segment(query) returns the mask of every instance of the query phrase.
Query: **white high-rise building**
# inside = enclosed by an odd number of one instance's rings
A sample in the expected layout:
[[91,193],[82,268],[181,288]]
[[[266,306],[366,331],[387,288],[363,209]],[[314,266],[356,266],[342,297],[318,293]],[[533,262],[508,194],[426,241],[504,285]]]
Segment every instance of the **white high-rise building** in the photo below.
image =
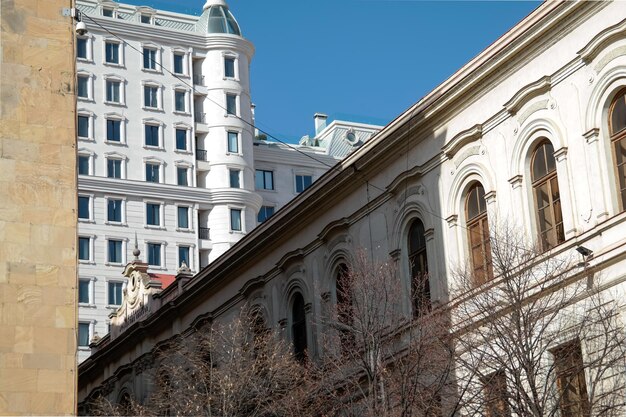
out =
[[289,201],[353,149],[371,137],[380,126],[335,121],[326,126],[325,115],[315,115],[316,136],[294,147],[255,139],[254,119],[250,93],[249,70],[254,50],[252,43],[242,37],[240,28],[223,0],[208,0],[199,17],[122,4],[106,0],[79,0],[77,7],[89,31],[76,39],[78,104],[77,102],[79,194],[79,360],[87,358],[89,341],[108,332],[108,316],[121,302],[125,283],[122,273],[136,242],[154,277],[168,286],[183,261],[195,273],[225,252],[245,234]]

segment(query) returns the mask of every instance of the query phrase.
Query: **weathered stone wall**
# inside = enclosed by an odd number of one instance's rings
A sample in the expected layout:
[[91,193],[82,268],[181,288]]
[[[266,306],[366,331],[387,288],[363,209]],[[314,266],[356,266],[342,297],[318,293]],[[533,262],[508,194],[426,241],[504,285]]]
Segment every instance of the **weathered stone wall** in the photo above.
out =
[[62,16],[62,9],[72,7],[72,0],[1,0],[0,73],[0,415],[66,415],[75,413],[76,368],[76,213],[74,54],[74,35],[72,18]]

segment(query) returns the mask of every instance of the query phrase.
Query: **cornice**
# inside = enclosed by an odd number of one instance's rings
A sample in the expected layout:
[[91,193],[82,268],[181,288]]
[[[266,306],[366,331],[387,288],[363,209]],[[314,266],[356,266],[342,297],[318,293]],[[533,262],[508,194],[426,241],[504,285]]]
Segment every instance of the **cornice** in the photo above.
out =
[[508,112],[512,115],[516,114],[523,105],[533,98],[537,97],[551,90],[552,84],[551,76],[544,76],[538,80],[527,85],[521,88],[504,106]]
[[344,217],[336,221],[332,222],[327,225],[322,230],[318,235],[321,242],[325,242],[329,241],[332,236],[339,234],[346,233],[350,227],[351,223],[350,219]]
[[609,27],[599,33],[583,48],[578,53],[584,62],[589,63],[599,55],[607,46],[609,44],[626,37],[626,19],[625,19],[615,25]]
[[153,42],[167,45],[178,46],[182,45],[189,46],[202,50],[225,49],[229,49],[238,51],[244,54],[250,59],[254,56],[255,49],[252,43],[244,38],[235,35],[223,34],[207,34],[177,30],[160,26],[149,25],[117,19],[113,19],[90,15],[84,21],[91,33],[99,33],[103,35],[109,35],[108,31],[125,40],[129,38],[136,40],[141,40],[145,39]]
[[480,139],[483,133],[483,129],[481,124],[477,124],[472,127],[459,133],[450,140],[447,144],[442,147],[442,151],[446,154],[446,156],[450,159],[464,146],[475,141]]
[[94,177],[80,177],[78,180],[78,187],[79,191],[83,191],[98,192],[112,194],[121,194],[131,196],[138,196],[163,200],[172,200],[190,202],[195,202],[212,205],[214,200],[214,194],[212,190],[193,187],[183,187],[166,184],[151,183],[140,181],[114,179],[92,176]]

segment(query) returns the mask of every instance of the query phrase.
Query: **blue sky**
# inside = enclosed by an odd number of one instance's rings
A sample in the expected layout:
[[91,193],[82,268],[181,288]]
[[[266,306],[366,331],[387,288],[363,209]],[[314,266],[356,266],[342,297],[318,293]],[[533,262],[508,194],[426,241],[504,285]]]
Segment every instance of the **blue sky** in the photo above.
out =
[[[330,118],[378,124],[387,124],[493,42],[538,6],[540,1],[425,1],[401,0],[227,0],[230,8],[240,25],[244,36],[255,44],[256,51],[251,68],[251,95],[256,107],[256,122],[260,128],[281,139],[294,143],[305,134],[313,134],[313,113],[320,112],[328,114]],[[200,14],[205,0],[125,0],[121,2],[192,14]]]

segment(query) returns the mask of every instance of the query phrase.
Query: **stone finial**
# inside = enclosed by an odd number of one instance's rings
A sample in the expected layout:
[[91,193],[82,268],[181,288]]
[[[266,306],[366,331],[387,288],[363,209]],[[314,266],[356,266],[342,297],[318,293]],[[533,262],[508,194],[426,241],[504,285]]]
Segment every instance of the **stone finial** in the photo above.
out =
[[181,264],[177,271],[177,274],[186,274],[191,273],[191,271],[184,260],[181,263]]
[[139,261],[139,257],[141,253],[141,252],[138,247],[137,233],[135,231],[135,243],[133,253],[134,256],[136,261]]

